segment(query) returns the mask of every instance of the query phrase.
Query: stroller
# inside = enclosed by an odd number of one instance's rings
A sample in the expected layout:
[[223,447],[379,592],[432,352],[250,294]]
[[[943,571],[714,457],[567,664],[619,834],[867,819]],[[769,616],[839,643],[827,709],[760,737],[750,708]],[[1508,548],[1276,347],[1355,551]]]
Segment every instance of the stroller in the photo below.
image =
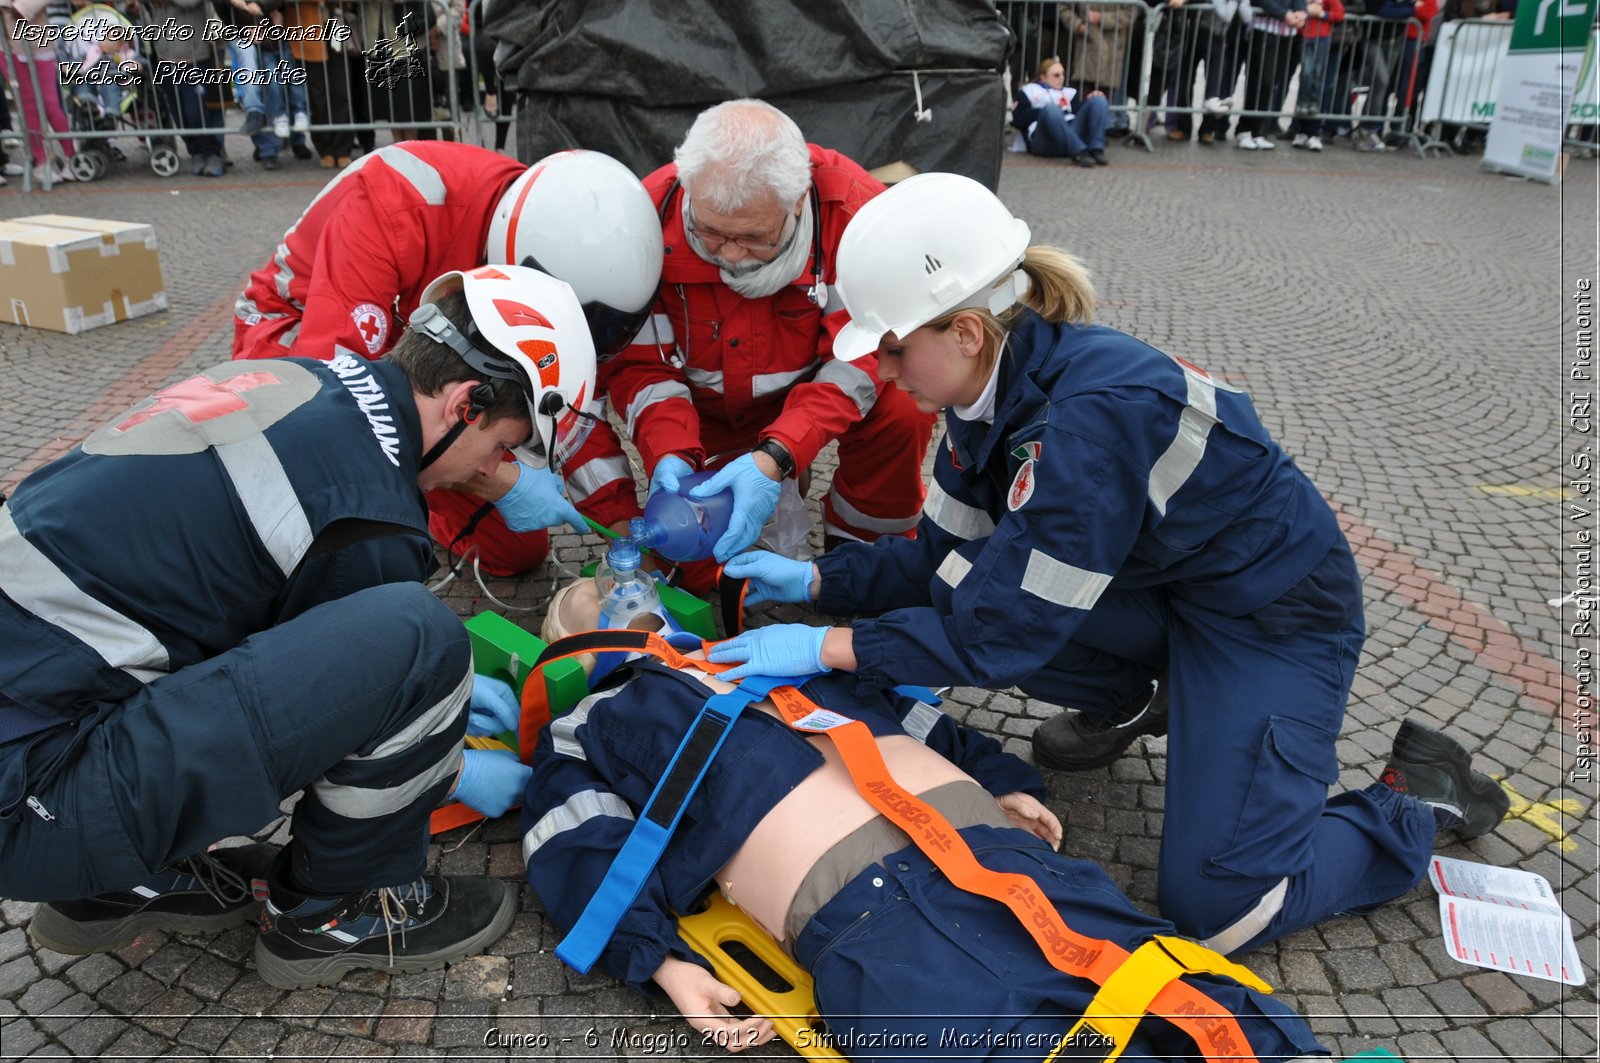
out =
[[69,163],[74,178],[90,182],[106,175],[113,161],[121,162],[126,158],[108,135],[121,129],[143,144],[152,171],[163,178],[177,174],[180,164],[174,137],[164,131],[173,127],[165,122],[157,94],[152,89],[149,66],[137,48],[128,17],[106,4],[92,3],[74,12],[70,22],[79,28],[78,39],[69,45],[68,61],[81,63],[83,72],[98,82],[64,87],[70,127],[75,132],[92,135],[75,138],[76,153]]

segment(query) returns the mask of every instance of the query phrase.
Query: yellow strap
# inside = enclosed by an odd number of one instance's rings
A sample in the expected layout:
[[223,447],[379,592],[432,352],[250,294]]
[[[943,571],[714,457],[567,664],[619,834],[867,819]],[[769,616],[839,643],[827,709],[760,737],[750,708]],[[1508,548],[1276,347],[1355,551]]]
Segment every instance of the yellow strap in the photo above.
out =
[[1203,945],[1181,938],[1158,935],[1135,949],[1105,982],[1078,1021],[1045,1060],[1054,1061],[1066,1047],[1103,1049],[1100,1059],[1110,1063],[1124,1052],[1139,1022],[1163,988],[1184,974],[1207,974],[1224,976],[1259,992],[1272,993],[1271,987],[1246,968],[1231,961]]

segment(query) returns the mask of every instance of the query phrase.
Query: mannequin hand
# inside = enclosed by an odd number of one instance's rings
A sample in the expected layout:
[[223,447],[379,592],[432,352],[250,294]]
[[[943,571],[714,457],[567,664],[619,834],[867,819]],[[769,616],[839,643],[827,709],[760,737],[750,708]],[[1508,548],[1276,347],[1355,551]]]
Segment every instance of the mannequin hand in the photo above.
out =
[[511,808],[519,805],[532,772],[531,768],[520,763],[516,755],[508,750],[488,750],[466,749],[464,753],[463,768],[453,794],[455,799],[492,818],[499,817]]
[[714,557],[721,562],[749,548],[755,541],[777,506],[781,484],[769,476],[757,465],[753,454],[747,453],[725,466],[710,479],[694,488],[690,493],[691,498],[704,499],[730,488],[733,493],[733,506],[728,529],[714,546]]
[[769,626],[745,632],[734,638],[712,645],[706,658],[715,663],[743,662],[737,667],[717,674],[717,677],[731,683],[750,675],[777,677],[791,677],[832,670],[821,663],[822,642],[830,629],[801,624],[782,624]]
[[659,492],[676,493],[681,479],[692,474],[695,470],[688,462],[676,455],[669,454],[659,460],[652,475],[648,495],[653,496]]
[[501,680],[475,673],[469,702],[470,710],[467,732],[479,736],[496,735],[507,732],[516,733],[520,726],[521,711],[520,702],[513,688]]
[[771,552],[758,550],[740,554],[727,562],[724,571],[729,577],[750,580],[744,604],[752,606],[764,602],[807,602],[812,600],[811,587],[817,572],[813,563],[793,560]]
[[538,469],[519,463],[518,478],[507,493],[494,503],[513,532],[529,532],[566,523],[580,534],[587,534],[588,528],[581,514],[565,497],[565,486],[559,475],[547,469]]
[[740,1003],[741,997],[737,990],[717,980],[715,976],[696,964],[669,956],[651,977],[664,990],[691,1027],[702,1034],[705,1046],[714,1043],[723,1045],[730,1053],[767,1043],[776,1035],[771,1019],[736,1016],[727,1010]]
[[1035,798],[1025,793],[1018,792],[1000,796],[997,801],[1012,826],[1028,831],[1051,845],[1053,849],[1059,849],[1063,836],[1063,828],[1057,816]]

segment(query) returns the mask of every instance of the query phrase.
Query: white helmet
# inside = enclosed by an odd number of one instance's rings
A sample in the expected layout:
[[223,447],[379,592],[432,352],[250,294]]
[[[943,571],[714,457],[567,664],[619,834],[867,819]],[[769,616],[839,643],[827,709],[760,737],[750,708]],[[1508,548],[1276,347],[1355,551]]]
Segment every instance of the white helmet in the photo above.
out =
[[583,150],[557,152],[533,164],[506,189],[494,211],[486,240],[485,261],[490,264],[511,264],[536,268],[571,285],[583,307],[599,355],[604,360],[626,348],[648,316],[658,286],[663,256],[662,224],[652,202],[637,177],[621,163],[605,154]]
[[847,362],[875,351],[886,332],[900,338],[950,310],[983,307],[998,314],[1016,303],[1027,291],[1027,277],[1018,267],[1031,238],[1027,224],[1013,216],[997,197],[977,181],[950,173],[930,173],[909,177],[866,203],[848,224],[838,249],[836,289],[851,317],[834,342],[833,355]]
[[[596,357],[582,307],[569,284],[530,268],[504,265],[444,273],[429,284],[408,324],[455,351],[493,387],[507,380],[524,393],[535,432],[527,444],[514,449],[518,459],[534,467],[559,466],[581,447],[595,421],[583,409],[595,390]],[[464,291],[471,319],[463,333],[432,305],[436,300],[455,291]]]

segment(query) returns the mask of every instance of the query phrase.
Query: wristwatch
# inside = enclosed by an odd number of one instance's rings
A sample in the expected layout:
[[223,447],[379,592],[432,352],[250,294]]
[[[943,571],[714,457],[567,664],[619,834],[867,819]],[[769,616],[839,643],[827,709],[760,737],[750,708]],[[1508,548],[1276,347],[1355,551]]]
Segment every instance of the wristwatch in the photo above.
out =
[[794,476],[796,464],[794,458],[786,448],[775,439],[770,437],[763,439],[753,448],[752,452],[763,452],[773,459],[777,466],[780,480]]

